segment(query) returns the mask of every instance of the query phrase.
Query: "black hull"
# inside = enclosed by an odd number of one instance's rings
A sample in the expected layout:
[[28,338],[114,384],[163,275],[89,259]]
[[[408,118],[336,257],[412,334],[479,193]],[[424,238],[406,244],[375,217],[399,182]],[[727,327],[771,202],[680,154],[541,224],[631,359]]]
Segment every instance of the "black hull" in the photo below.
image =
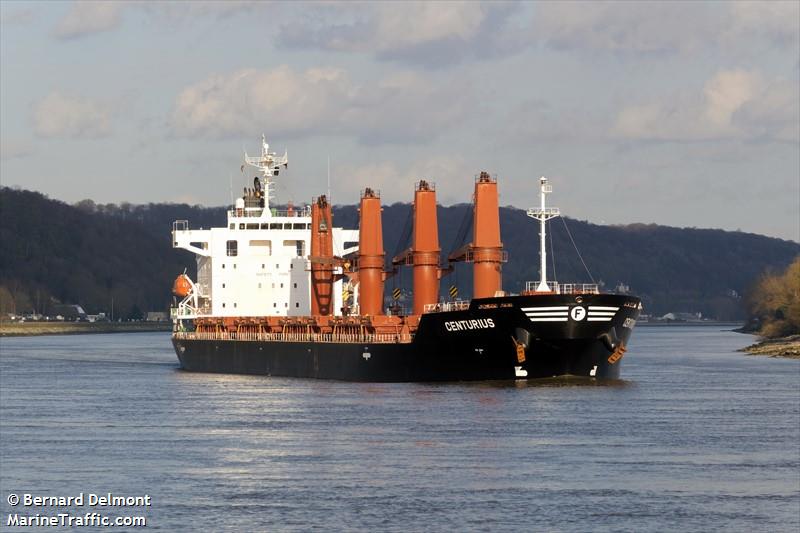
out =
[[[605,379],[619,379],[623,354],[639,312],[639,300],[633,297],[614,295],[541,295],[505,297],[473,300],[467,310],[425,314],[411,343],[351,343],[267,341],[263,340],[202,340],[184,336],[173,336],[173,343],[182,367],[189,371],[264,375],[369,382],[415,382],[535,379],[562,376],[581,376]],[[617,311],[591,311],[618,307]],[[602,312],[613,317],[598,317]]]

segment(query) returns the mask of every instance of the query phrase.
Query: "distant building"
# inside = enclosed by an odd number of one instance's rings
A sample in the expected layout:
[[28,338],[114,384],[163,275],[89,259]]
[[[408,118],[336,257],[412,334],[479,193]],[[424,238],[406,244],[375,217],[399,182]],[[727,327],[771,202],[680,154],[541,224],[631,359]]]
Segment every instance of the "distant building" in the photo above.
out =
[[60,316],[65,320],[69,320],[73,321],[78,320],[87,320],[87,314],[81,306],[76,304],[54,304],[50,310],[50,314]]
[[618,294],[629,294],[630,292],[630,286],[622,282],[621,282],[615,287],[614,292]]
[[673,312],[663,315],[660,320],[668,321],[672,321],[693,322],[702,320],[702,313],[690,313],[682,312],[672,313]]
[[167,313],[162,311],[149,311],[146,315],[145,320],[149,322],[165,322],[169,320],[169,317]]

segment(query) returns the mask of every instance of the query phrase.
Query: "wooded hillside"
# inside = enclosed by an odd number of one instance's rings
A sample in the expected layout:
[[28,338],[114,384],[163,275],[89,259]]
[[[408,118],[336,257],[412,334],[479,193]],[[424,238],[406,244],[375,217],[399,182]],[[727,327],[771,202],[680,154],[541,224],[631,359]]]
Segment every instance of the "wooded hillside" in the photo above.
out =
[[[194,276],[194,256],[171,248],[170,235],[172,220],[187,219],[193,228],[225,225],[225,209],[173,204],[130,205],[96,204],[88,199],[72,206],[31,191],[2,188],[0,194],[0,312],[47,312],[52,302],[81,304],[88,313],[109,312],[113,301],[116,317],[134,317],[142,312],[168,309],[172,280],[186,268]],[[800,244],[752,234],[706,229],[676,228],[653,225],[604,226],[567,218],[549,223],[555,260],[555,277],[562,282],[591,282],[569,238],[568,228],[594,279],[612,290],[621,282],[644,299],[646,313],[658,315],[668,312],[700,312],[705,316],[726,319],[745,318],[745,307],[740,296],[766,269],[783,270],[800,252]],[[504,289],[518,292],[527,280],[538,279],[538,227],[521,209],[501,207],[501,226],[504,244],[511,260],[504,266]],[[439,207],[440,240],[444,256],[461,243],[456,241],[462,224],[471,229],[468,204]],[[398,242],[410,224],[408,203],[385,206],[383,218],[387,262],[406,245]],[[442,281],[443,295],[450,284],[458,285],[460,298],[469,298],[471,286],[470,266],[464,263]],[[339,206],[334,209],[335,225],[352,228],[357,226],[356,206]],[[387,282],[387,291],[396,286],[410,290],[411,274],[405,271]],[[471,230],[466,232],[462,241],[469,242]]]

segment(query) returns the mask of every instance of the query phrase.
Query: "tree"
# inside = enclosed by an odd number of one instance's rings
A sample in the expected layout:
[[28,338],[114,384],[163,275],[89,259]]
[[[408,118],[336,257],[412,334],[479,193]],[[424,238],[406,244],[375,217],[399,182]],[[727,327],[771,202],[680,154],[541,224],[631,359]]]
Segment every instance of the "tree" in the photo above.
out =
[[16,311],[15,304],[13,297],[10,291],[4,286],[0,286],[0,318],[4,318],[8,314],[15,314]]
[[791,335],[800,333],[800,256],[798,256],[782,274],[763,274],[751,292],[748,303],[752,321],[757,321],[760,325],[759,333],[763,336],[771,338]]
[[128,314],[128,320],[142,320],[144,317],[143,313],[137,304],[133,304]]

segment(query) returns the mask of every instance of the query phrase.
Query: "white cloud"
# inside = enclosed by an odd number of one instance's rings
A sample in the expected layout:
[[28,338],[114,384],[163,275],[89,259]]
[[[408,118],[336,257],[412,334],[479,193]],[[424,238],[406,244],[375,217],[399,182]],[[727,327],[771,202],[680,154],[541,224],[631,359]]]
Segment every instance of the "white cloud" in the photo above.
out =
[[33,147],[30,142],[17,139],[13,139],[3,138],[0,142],[0,159],[5,160],[27,157],[33,153]]
[[535,38],[554,48],[563,50],[608,51],[624,54],[657,54],[694,53],[706,47],[734,50],[749,49],[758,42],[764,41],[785,46],[796,45],[800,31],[800,4],[794,0],[782,1],[766,1],[714,2],[633,2],[623,1],[571,2],[544,2],[536,4],[533,29]]
[[382,2],[362,3],[346,2],[321,4],[310,14],[304,8],[301,20],[282,24],[277,43],[290,48],[306,48],[374,54],[377,58],[431,66],[441,66],[457,62],[466,57],[484,57],[520,49],[519,35],[511,25],[513,14],[519,11],[519,5],[505,2],[452,1],[448,2]]
[[30,7],[12,9],[8,7],[9,3],[3,3],[0,7],[0,24],[5,25],[22,25],[27,24],[35,20],[36,16],[35,10]]
[[618,114],[615,130],[621,137],[631,139],[671,141],[684,141],[734,139],[766,139],[797,142],[800,117],[798,106],[800,90],[796,81],[777,80],[767,81],[757,72],[741,70],[728,70],[719,72],[705,83],[702,93],[665,96],[655,101],[626,107]]
[[96,138],[105,136],[110,133],[110,112],[106,107],[87,99],[65,95],[57,91],[52,91],[34,107],[34,125],[36,133],[41,136],[48,137]]
[[792,82],[781,80],[768,85],[757,97],[747,100],[733,113],[732,120],[735,125],[755,138],[770,138],[782,141],[793,142],[800,140],[800,87],[796,81]]
[[800,3],[795,0],[772,0],[767,2],[761,0],[757,1],[742,1],[732,2],[730,6],[732,19],[731,32],[733,38],[745,35],[758,35],[766,38],[776,43],[789,46],[796,45],[800,36]]
[[363,143],[420,142],[433,138],[440,132],[460,122],[469,112],[470,87],[464,83],[455,88],[451,83],[433,84],[421,76],[411,73],[398,73],[378,81],[362,85],[354,83],[343,69],[313,68],[300,72],[285,65],[271,70],[245,69],[225,75],[216,75],[186,88],[178,95],[172,118],[172,125],[176,133],[183,136],[223,137],[266,130],[272,135],[292,136],[309,135],[350,135],[358,137]]
[[62,39],[70,39],[107,31],[114,29],[120,25],[122,11],[128,4],[121,1],[87,1],[74,1],[68,11],[55,27],[54,32],[55,36]]
[[444,204],[469,202],[471,191],[465,192],[463,184],[471,181],[470,177],[476,173],[475,168],[470,166],[462,156],[437,155],[418,160],[397,162],[387,161],[362,165],[343,165],[337,169],[337,175],[347,176],[347,180],[334,180],[334,202],[352,203],[366,186],[381,192],[382,203],[409,202],[413,197],[413,184],[423,179],[435,184],[437,188],[437,201]]
[[678,2],[544,2],[536,4],[534,18],[534,32],[536,38],[557,49],[609,50],[614,52],[661,53],[694,49],[706,33],[700,30],[708,24],[708,14],[706,8],[696,3],[687,4]]

